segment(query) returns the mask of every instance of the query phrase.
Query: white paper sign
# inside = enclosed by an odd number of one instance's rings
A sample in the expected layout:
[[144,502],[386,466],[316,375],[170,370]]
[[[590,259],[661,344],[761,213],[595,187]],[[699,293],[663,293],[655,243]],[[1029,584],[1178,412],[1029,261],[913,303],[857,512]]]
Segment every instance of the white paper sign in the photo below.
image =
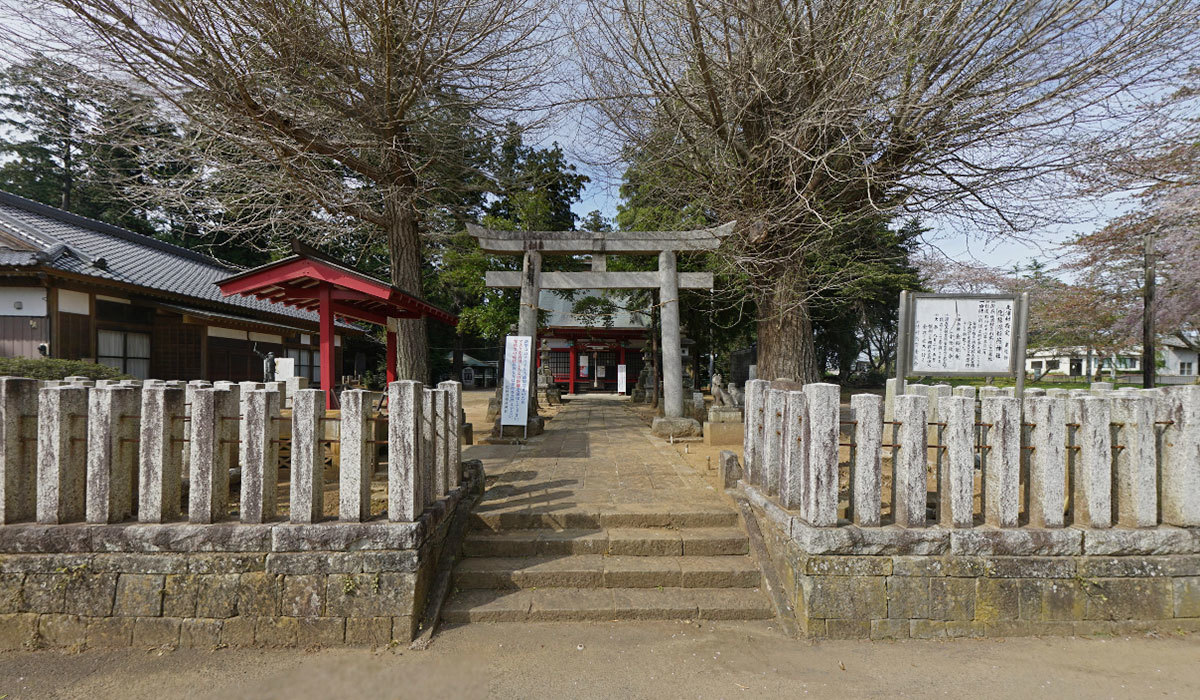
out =
[[617,366],[617,392],[624,395],[627,391],[627,366],[622,364]]
[[530,367],[532,348],[532,340],[530,336],[507,336],[505,344],[505,358],[501,413],[501,425],[527,425],[528,417]]
[[597,365],[597,378],[606,378],[606,365]]
[[579,371],[578,376],[582,378],[587,378],[589,375],[588,369],[589,365],[588,355],[584,354],[578,357]]
[[1009,373],[1012,369],[1013,335],[1016,302],[1012,299],[977,297],[939,298],[915,297],[913,308],[913,343],[911,369],[915,375],[928,372],[973,374],[980,373]]
[[294,366],[295,362],[294,358],[275,358],[275,381],[285,381],[295,377]]

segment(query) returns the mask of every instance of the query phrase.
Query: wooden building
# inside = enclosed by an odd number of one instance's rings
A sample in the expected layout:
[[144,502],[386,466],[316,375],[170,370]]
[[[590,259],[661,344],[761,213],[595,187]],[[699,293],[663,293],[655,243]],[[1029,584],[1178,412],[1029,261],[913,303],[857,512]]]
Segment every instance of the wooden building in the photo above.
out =
[[[0,191],[0,356],[36,358],[40,356],[97,362],[139,378],[262,381],[264,353],[295,359],[295,372],[319,386],[322,366],[317,313],[250,297],[224,296],[215,283],[242,271],[200,253]],[[339,377],[365,367],[370,345],[362,329],[339,322],[336,329],[334,366]]]

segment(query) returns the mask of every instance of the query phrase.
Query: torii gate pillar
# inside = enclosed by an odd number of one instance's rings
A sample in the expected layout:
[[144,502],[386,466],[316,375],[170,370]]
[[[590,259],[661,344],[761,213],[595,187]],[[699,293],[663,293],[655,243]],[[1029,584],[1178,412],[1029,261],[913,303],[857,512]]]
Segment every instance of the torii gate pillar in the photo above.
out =
[[[532,353],[536,359],[538,348],[537,330],[538,326],[538,305],[541,287],[542,254],[535,250],[527,250],[524,254],[522,270],[518,327],[518,335],[531,337]],[[529,418],[534,419],[538,417],[536,395],[537,386],[536,377],[537,368],[534,360],[529,365],[528,389],[530,394],[528,404]]]
[[667,419],[683,418],[683,401],[680,312],[678,294],[677,255],[672,249],[659,252],[660,316],[662,339],[663,385],[664,395],[664,414]]

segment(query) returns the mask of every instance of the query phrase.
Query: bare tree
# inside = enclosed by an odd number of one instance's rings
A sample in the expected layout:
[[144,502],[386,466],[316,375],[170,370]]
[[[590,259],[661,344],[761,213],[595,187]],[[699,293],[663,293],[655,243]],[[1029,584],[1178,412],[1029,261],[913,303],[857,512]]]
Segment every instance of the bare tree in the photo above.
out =
[[[294,3],[255,0],[49,0],[44,3],[8,3],[26,22],[7,24],[11,33],[28,26],[45,43],[68,48],[73,57],[137,80],[184,117],[195,132],[202,163],[187,181],[171,185],[178,192],[204,181],[207,195],[223,198],[225,226],[253,220],[256,230],[306,228],[385,238],[389,252],[392,284],[418,294],[421,290],[421,225],[423,209],[438,201],[438,188],[462,186],[463,155],[478,124],[498,123],[530,105],[547,82],[542,73],[554,36],[544,28],[548,0],[324,0]],[[424,321],[402,321],[398,338],[400,376],[425,379],[428,357]],[[220,181],[233,179],[243,185],[223,188]]]
[[1065,213],[1055,205],[1084,186],[1079,178],[1127,149],[1181,136],[1153,98],[1179,77],[1197,51],[1197,6],[1193,0],[619,0],[590,0],[576,33],[599,122],[641,169],[661,174],[652,180],[663,201],[697,203],[717,219],[744,222],[723,259],[747,280],[758,305],[759,376],[817,378],[808,308],[812,298],[858,275],[855,264],[824,265],[830,257],[844,261],[865,221],[907,213],[953,217],[980,230],[1018,235]]

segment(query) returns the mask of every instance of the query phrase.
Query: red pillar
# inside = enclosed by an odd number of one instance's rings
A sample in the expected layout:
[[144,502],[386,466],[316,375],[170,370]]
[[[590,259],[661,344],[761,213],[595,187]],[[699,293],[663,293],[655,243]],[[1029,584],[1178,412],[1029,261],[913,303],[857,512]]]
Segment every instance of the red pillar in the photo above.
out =
[[569,376],[569,393],[573,395],[575,392],[575,382],[577,370],[577,353],[575,345],[573,343],[570,348],[570,364],[568,376]]
[[389,328],[386,332],[386,379],[389,384],[393,382],[397,381],[397,340],[396,333]]
[[333,312],[331,306],[331,286],[327,285],[322,285],[318,293],[319,301],[320,345],[320,362],[321,388],[326,394],[326,409],[333,409],[337,407],[337,403],[335,395],[335,350]]

